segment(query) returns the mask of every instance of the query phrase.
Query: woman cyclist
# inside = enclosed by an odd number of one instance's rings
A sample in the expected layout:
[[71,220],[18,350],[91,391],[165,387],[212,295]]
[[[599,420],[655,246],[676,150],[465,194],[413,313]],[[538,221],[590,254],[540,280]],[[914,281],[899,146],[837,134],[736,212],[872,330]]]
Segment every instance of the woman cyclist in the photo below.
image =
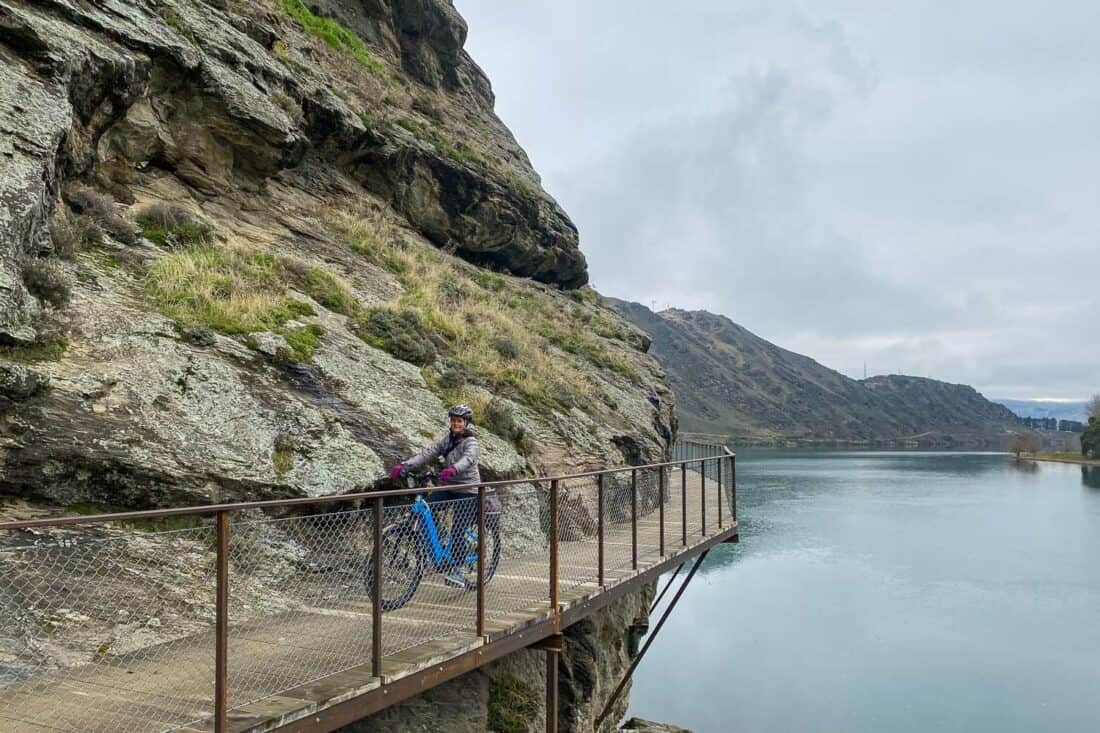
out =
[[[438,476],[442,484],[478,484],[481,480],[478,464],[480,449],[477,439],[470,426],[473,421],[473,412],[469,406],[461,404],[451,407],[448,413],[450,430],[440,440],[417,455],[391,468],[389,477],[396,480],[403,472],[419,468],[442,456],[446,466]],[[431,494],[429,499],[432,503],[448,501],[453,508],[450,549],[456,566],[446,579],[447,584],[456,587],[466,587],[466,582],[457,566],[461,564],[468,551],[465,535],[466,530],[473,525],[477,515],[477,488],[473,486],[456,490],[438,491]]]

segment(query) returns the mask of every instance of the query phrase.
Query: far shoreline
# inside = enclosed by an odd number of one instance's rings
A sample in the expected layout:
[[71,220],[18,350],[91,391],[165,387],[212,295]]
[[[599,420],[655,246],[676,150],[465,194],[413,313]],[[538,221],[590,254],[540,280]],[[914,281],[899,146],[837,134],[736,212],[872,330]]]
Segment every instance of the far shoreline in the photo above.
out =
[[1100,466],[1100,459],[1092,459],[1082,456],[1076,456],[1069,454],[1048,454],[1040,453],[1036,454],[1028,453],[1022,453],[1020,458],[1038,461],[1054,462],[1074,464],[1090,466]]

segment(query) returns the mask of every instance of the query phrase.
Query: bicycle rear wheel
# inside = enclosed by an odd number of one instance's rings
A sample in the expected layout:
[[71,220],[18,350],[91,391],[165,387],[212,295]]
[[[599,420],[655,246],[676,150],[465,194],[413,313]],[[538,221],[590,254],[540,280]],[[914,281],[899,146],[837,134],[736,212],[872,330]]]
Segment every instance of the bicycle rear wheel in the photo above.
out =
[[[409,602],[415,593],[423,577],[425,561],[422,540],[414,522],[405,522],[383,528],[381,542],[382,587],[381,592],[381,607],[385,612],[400,608]],[[373,550],[368,556],[366,566],[364,570],[367,592],[374,599]]]

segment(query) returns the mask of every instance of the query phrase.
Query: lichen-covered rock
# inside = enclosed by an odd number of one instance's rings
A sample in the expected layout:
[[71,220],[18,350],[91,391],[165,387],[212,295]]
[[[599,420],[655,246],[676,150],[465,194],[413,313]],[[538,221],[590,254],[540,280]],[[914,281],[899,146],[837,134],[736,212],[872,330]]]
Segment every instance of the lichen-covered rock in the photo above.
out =
[[41,375],[22,365],[4,363],[0,362],[0,397],[5,397],[13,401],[24,400],[45,390],[48,386],[49,382],[48,378]]

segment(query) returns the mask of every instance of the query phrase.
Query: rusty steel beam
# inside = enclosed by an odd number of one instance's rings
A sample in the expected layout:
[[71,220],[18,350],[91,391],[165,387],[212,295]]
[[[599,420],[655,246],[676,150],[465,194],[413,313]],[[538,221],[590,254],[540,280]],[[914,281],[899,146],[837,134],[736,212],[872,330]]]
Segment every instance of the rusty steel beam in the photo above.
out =
[[[555,479],[551,482],[550,497],[550,569],[549,588],[550,604],[555,621],[560,622],[559,569],[559,482]],[[557,624],[556,631],[560,631],[560,623]]]
[[[0,531],[67,525],[141,520],[193,515],[215,515],[220,511],[234,512],[257,509],[276,509],[303,506],[318,506],[326,504],[383,498],[414,496],[418,494],[430,495],[435,492],[478,488],[479,484],[462,484],[434,487],[377,491],[366,491],[335,495],[229,503],[103,514],[0,522]],[[501,480],[482,484],[487,488],[526,485],[537,482],[576,480],[629,471],[648,470],[697,462],[699,458],[682,461],[674,461],[556,476]]]
[[376,497],[373,503],[372,511],[373,523],[372,544],[373,548],[372,573],[374,593],[372,599],[372,658],[371,667],[373,676],[380,677],[382,673],[382,602],[383,588],[382,565],[382,539],[383,501],[382,497]]
[[605,484],[603,474],[597,478],[597,488],[598,540],[598,585],[602,588],[605,584],[605,546],[604,542],[605,528],[604,503]]
[[546,733],[557,733],[558,727],[558,673],[559,651],[547,649],[545,653],[546,659],[546,728]]
[[637,503],[637,470],[631,471],[631,526],[632,560],[632,569],[637,570],[638,566],[638,550],[637,527],[638,512]]
[[229,551],[230,513],[222,510],[216,516],[216,582],[215,605],[215,706],[214,726],[215,733],[228,733],[228,634],[229,576],[228,559]]
[[705,459],[701,459],[699,462],[700,471],[701,493],[701,536],[706,536],[706,468]]
[[[566,628],[617,600],[646,582],[650,582],[699,553],[725,541],[736,533],[736,525],[732,525],[721,532],[697,545],[643,571],[629,580],[574,603],[560,613],[560,623],[552,617],[523,628],[514,633],[395,681],[273,729],[274,733],[327,733],[355,722],[444,682],[481,667],[560,632],[559,628]],[[293,690],[287,690],[284,695],[293,697]]]
[[718,527],[722,528],[722,504],[723,500],[722,481],[722,460],[720,458],[715,461],[716,467],[717,504],[717,515]]
[[665,508],[666,480],[665,469],[661,468],[659,475],[659,484],[658,488],[659,494],[658,498],[659,502],[659,556],[665,557]]
[[564,635],[557,633],[549,636],[529,645],[529,648],[536,650],[562,652],[564,651]]
[[484,637],[486,633],[485,628],[485,535],[486,528],[485,517],[485,487],[481,486],[478,490],[478,515],[477,574],[476,623],[476,632],[479,637]]
[[651,615],[669,589],[683,567],[685,563],[681,563],[676,569],[662,590],[658,595],[648,610]]
[[687,513],[687,466],[686,462],[680,465],[681,471],[681,487],[682,509],[681,519],[682,531],[682,544],[685,548],[688,544]]

